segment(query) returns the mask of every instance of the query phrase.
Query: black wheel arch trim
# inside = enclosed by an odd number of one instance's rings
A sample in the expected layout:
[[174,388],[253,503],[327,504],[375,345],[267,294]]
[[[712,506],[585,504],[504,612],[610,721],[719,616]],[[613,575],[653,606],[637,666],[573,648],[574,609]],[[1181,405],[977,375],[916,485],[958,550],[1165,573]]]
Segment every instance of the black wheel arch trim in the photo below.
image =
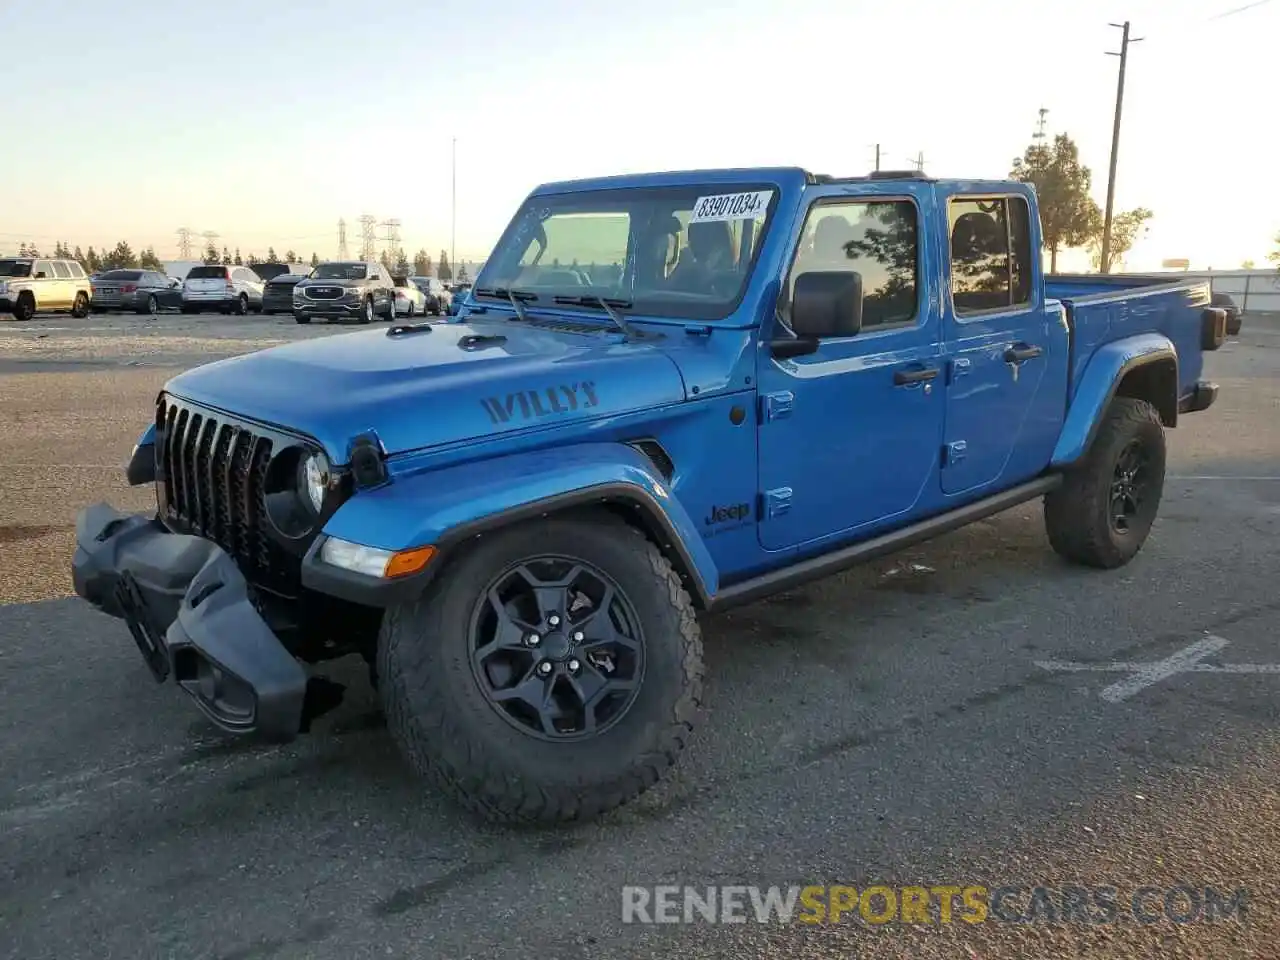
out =
[[1086,441],[1083,445],[1079,457],[1060,466],[1069,466],[1084,459],[1092,448],[1106,416],[1106,412],[1114,401],[1123,382],[1130,373],[1157,363],[1171,362],[1174,367],[1174,393],[1170,416],[1166,417],[1166,411],[1157,404],[1157,408],[1168,427],[1176,427],[1178,408],[1178,375],[1179,365],[1176,351],[1170,348],[1164,348],[1130,358],[1124,362],[1118,370],[1092,424]]
[[437,554],[423,571],[392,580],[370,577],[321,562],[319,552],[327,537],[322,534],[309,548],[302,562],[302,584],[304,588],[371,607],[383,607],[416,599],[428,586],[453,552],[469,541],[515,524],[578,508],[603,505],[620,505],[637,510],[640,526],[674,562],[678,573],[689,588],[698,607],[705,610],[713,606],[715,600],[699,575],[691,555],[657,500],[647,490],[629,483],[615,482],[595,485],[520,504],[450,528],[435,544]]

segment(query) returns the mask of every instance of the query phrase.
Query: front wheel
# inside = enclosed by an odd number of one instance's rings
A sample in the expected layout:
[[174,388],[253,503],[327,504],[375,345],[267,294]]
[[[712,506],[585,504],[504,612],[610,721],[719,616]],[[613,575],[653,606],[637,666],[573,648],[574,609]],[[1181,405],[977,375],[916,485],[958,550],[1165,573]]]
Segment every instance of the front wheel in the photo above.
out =
[[701,700],[702,643],[691,600],[669,562],[647,537],[604,517],[599,521],[555,519],[510,528],[484,539],[446,565],[420,600],[387,609],[378,641],[377,675],[390,731],[413,767],[468,808],[499,822],[560,822],[594,817],[630,801],[652,786],[673,766],[691,732]]
[[28,292],[23,292],[18,297],[13,309],[13,315],[17,321],[30,321],[35,315],[36,311],[36,307],[33,295]]
[[361,322],[365,324],[370,324],[374,322],[375,316],[375,310],[373,298],[371,296],[364,301],[364,305],[361,317]]
[[1166,458],[1165,432],[1159,414],[1149,402],[1121,396],[1112,402],[1092,446],[1081,463],[1069,471],[1062,486],[1045,496],[1044,512],[1049,541],[1058,554],[1076,563],[1103,569],[1117,568],[1131,561],[1145,543],[1154,522],[1162,495]]
[[157,298],[153,295],[149,295],[144,305],[138,309],[138,313],[155,316],[158,312],[158,303]]

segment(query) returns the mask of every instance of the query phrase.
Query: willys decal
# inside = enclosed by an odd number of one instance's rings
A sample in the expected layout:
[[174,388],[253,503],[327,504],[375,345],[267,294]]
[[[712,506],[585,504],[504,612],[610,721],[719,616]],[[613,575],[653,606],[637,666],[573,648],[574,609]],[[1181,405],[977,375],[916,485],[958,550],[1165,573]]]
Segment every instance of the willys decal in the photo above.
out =
[[481,404],[494,425],[503,424],[516,419],[523,421],[534,420],[598,406],[598,398],[593,380],[509,393],[501,397],[490,397],[480,400]]

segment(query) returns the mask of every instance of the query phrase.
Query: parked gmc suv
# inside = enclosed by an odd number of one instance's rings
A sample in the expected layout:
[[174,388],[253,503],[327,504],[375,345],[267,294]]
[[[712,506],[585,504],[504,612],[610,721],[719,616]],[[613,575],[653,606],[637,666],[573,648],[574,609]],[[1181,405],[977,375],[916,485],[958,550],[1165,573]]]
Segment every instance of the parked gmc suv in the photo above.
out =
[[376,262],[352,261],[333,261],[319,264],[308,277],[293,287],[293,310],[296,321],[301,324],[309,323],[314,318],[355,318],[364,323],[372,323],[376,316],[394,320],[395,302],[393,281],[387,270]]

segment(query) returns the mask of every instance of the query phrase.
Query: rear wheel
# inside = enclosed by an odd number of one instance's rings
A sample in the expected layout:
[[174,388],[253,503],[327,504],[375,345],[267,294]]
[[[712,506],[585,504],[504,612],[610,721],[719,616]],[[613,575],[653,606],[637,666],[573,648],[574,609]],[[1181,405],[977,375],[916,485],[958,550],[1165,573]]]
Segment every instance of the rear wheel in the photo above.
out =
[[77,319],[82,319],[88,316],[90,312],[90,298],[83,292],[77,292],[71,312],[71,316]]
[[655,545],[631,528],[609,521],[551,519],[494,533],[448,564],[420,600],[387,609],[379,637],[377,675],[391,733],[415,769],[470,809],[498,821],[553,822],[590,818],[622,805],[651,787],[672,767],[690,735],[701,699],[702,645],[692,603],[677,574]]
[[1047,531],[1053,548],[1064,558],[1080,564],[1109,570],[1126,564],[1138,553],[1151,531],[1162,495],[1166,456],[1164,428],[1156,409],[1148,402],[1121,396],[1113,401],[1090,450],[1080,464],[1067,473],[1062,486],[1045,497],[1044,512]]
[[246,294],[241,294],[236,300],[234,304],[234,311],[237,316],[246,316],[249,312],[249,302]]

